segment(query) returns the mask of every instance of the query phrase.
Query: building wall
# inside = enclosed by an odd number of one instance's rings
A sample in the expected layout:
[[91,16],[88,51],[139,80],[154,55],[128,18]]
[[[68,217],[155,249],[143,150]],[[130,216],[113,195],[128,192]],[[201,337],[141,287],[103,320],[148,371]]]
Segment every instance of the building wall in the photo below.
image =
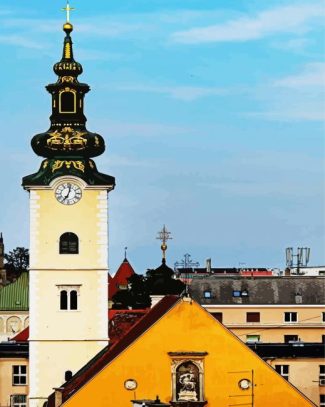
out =
[[[74,373],[108,344],[107,280],[108,264],[108,213],[107,190],[103,187],[88,187],[80,178],[70,177],[62,177],[55,180],[49,187],[30,190],[30,338],[30,407],[42,407],[47,396],[55,386],[60,386],[64,381],[64,373],[68,370]],[[55,197],[55,191],[58,185],[64,182],[72,182],[79,185],[82,190],[82,199],[74,205],[62,205]],[[59,254],[60,236],[67,232],[73,232],[79,237],[79,254]],[[78,310],[60,310],[60,291],[70,288],[78,291]]]
[[0,311],[0,341],[6,341],[11,338],[15,336],[29,325],[29,311],[23,311],[19,312],[15,311]]
[[307,358],[301,359],[296,359],[292,358],[284,359],[280,359],[269,360],[267,361],[273,368],[276,365],[289,365],[289,381],[301,391],[317,405],[319,406],[320,394],[325,394],[325,386],[320,386],[319,381],[319,365],[325,365],[325,359],[311,359]]
[[[28,366],[28,364],[28,360],[23,358],[0,358],[0,407],[5,407],[10,406],[10,396],[15,394],[24,395],[28,395],[28,386],[21,386],[13,385],[12,373],[12,369],[13,365],[24,365]],[[28,373],[28,367],[27,368]]]
[[[74,407],[95,405],[98,407],[111,405],[115,407],[130,406],[130,399],[140,399],[153,398],[158,394],[161,401],[168,403],[172,397],[172,357],[169,352],[185,353],[189,355],[193,352],[206,352],[203,365],[204,393],[208,402],[207,407],[227,407],[231,404],[236,405],[244,402],[251,403],[251,390],[241,390],[237,383],[244,378],[251,378],[252,370],[254,374],[254,397],[256,406],[271,407],[277,406],[296,407],[312,406],[312,404],[269,366],[258,357],[230,332],[217,322],[196,303],[181,301],[107,366],[103,369],[68,400],[63,405],[67,407]],[[124,382],[131,378],[137,381],[139,387],[133,392],[124,389]]]
[[[297,335],[301,341],[308,342],[322,342],[322,337],[325,333],[325,324],[323,321],[323,316],[324,308],[320,306],[309,306],[301,305],[279,306],[273,305],[269,306],[257,305],[252,305],[248,306],[242,305],[203,305],[210,313],[222,313],[222,320],[223,324],[233,331],[241,340],[246,341],[246,335],[260,335],[260,341],[267,343],[284,343],[284,335]],[[260,312],[260,322],[246,322],[247,312]],[[297,322],[288,323],[284,321],[284,312],[297,312]]]

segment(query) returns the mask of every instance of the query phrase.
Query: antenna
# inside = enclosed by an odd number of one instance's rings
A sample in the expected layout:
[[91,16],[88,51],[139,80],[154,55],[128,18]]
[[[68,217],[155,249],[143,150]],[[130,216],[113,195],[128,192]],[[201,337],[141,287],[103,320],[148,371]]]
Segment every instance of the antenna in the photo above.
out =
[[291,247],[287,248],[286,249],[286,266],[288,267],[292,267],[293,263],[293,248]]
[[296,274],[300,274],[300,269],[301,267],[305,267],[308,265],[310,257],[310,248],[306,247],[298,247],[296,251],[296,254],[293,254],[293,247],[288,247],[290,248],[286,248],[286,266],[289,268],[296,268]]

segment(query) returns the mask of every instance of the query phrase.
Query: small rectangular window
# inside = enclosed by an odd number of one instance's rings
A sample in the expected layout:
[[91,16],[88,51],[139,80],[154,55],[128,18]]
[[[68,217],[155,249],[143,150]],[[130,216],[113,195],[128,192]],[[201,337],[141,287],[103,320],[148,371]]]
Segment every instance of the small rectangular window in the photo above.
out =
[[298,335],[284,335],[284,341],[285,343],[296,342],[298,341]]
[[320,365],[319,368],[319,385],[321,386],[325,386],[325,365]]
[[247,312],[246,315],[246,322],[260,322],[260,313],[258,312]]
[[222,323],[223,321],[223,313],[221,312],[213,312],[212,315],[215,319]]
[[322,343],[325,343],[325,335],[322,335]]
[[233,292],[233,297],[241,297],[241,291],[235,290]]
[[204,293],[204,298],[211,298],[212,297],[211,292],[210,290],[205,290]]
[[325,407],[325,395],[323,394],[321,394],[320,397],[320,407]]
[[12,366],[12,383],[14,386],[19,385],[27,385],[27,366],[25,365],[16,365]]
[[289,323],[293,322],[297,322],[298,321],[297,316],[297,312],[285,312],[284,315],[284,321]]
[[253,343],[260,342],[260,335],[246,335],[246,342],[249,343]]
[[275,368],[276,372],[280,374],[284,379],[289,380],[289,365],[275,365]]
[[325,322],[325,312],[322,312],[322,322]]
[[27,396],[25,395],[12,395],[11,398],[11,406],[9,407],[27,407]]

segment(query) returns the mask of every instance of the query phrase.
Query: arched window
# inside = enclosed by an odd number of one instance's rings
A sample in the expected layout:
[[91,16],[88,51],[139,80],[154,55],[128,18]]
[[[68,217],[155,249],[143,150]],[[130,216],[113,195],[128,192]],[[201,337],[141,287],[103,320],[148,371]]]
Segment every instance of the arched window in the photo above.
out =
[[65,91],[60,94],[60,113],[75,113],[76,111],[76,96],[74,92],[69,91]]
[[63,310],[67,310],[68,308],[68,295],[66,290],[64,290],[60,292],[60,309]]
[[60,254],[78,254],[79,252],[79,240],[77,235],[71,232],[68,232],[63,234],[60,238]]
[[77,292],[76,290],[72,290],[70,293],[70,309],[72,310],[76,310],[78,309],[77,296]]

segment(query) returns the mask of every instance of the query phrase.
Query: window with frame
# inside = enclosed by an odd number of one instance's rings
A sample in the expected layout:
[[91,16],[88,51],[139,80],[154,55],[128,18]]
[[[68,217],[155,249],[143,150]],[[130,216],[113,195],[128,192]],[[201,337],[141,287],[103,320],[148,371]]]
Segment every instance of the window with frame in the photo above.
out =
[[275,368],[276,372],[280,374],[284,379],[289,380],[289,365],[275,365]]
[[260,313],[258,312],[247,312],[246,315],[246,322],[260,322]]
[[27,407],[27,396],[25,395],[12,395],[11,398],[11,406],[9,407]]
[[217,320],[222,323],[223,321],[223,313],[221,312],[212,312],[212,316]]
[[322,312],[322,322],[325,322],[325,312]]
[[323,394],[321,394],[320,397],[320,407],[325,407],[325,395]]
[[77,235],[71,232],[66,232],[60,236],[59,251],[60,254],[79,254],[79,239]]
[[78,310],[79,303],[78,299],[80,292],[80,286],[58,286],[60,299],[60,310],[66,311],[73,310]]
[[60,105],[60,113],[76,113],[76,93],[72,91],[68,90],[60,93],[59,99]]
[[246,335],[246,343],[253,343],[260,342],[260,335]]
[[325,365],[319,365],[319,385],[321,386],[325,386]]
[[284,335],[284,341],[285,343],[296,342],[299,340],[298,335]]
[[322,335],[322,343],[325,343],[325,335]]
[[171,358],[172,388],[172,399],[178,406],[178,401],[182,405],[185,401],[192,400],[194,405],[198,404],[203,405],[205,400],[204,393],[204,359],[208,352],[191,352],[187,354],[183,352],[168,352],[168,354]]
[[12,382],[13,386],[26,385],[27,385],[27,366],[25,365],[13,365],[12,368]]
[[205,290],[204,293],[204,298],[207,298],[208,299],[212,297],[212,295],[211,290]]
[[296,322],[298,321],[297,312],[285,312],[284,315],[284,321],[287,322],[291,323],[292,322]]

